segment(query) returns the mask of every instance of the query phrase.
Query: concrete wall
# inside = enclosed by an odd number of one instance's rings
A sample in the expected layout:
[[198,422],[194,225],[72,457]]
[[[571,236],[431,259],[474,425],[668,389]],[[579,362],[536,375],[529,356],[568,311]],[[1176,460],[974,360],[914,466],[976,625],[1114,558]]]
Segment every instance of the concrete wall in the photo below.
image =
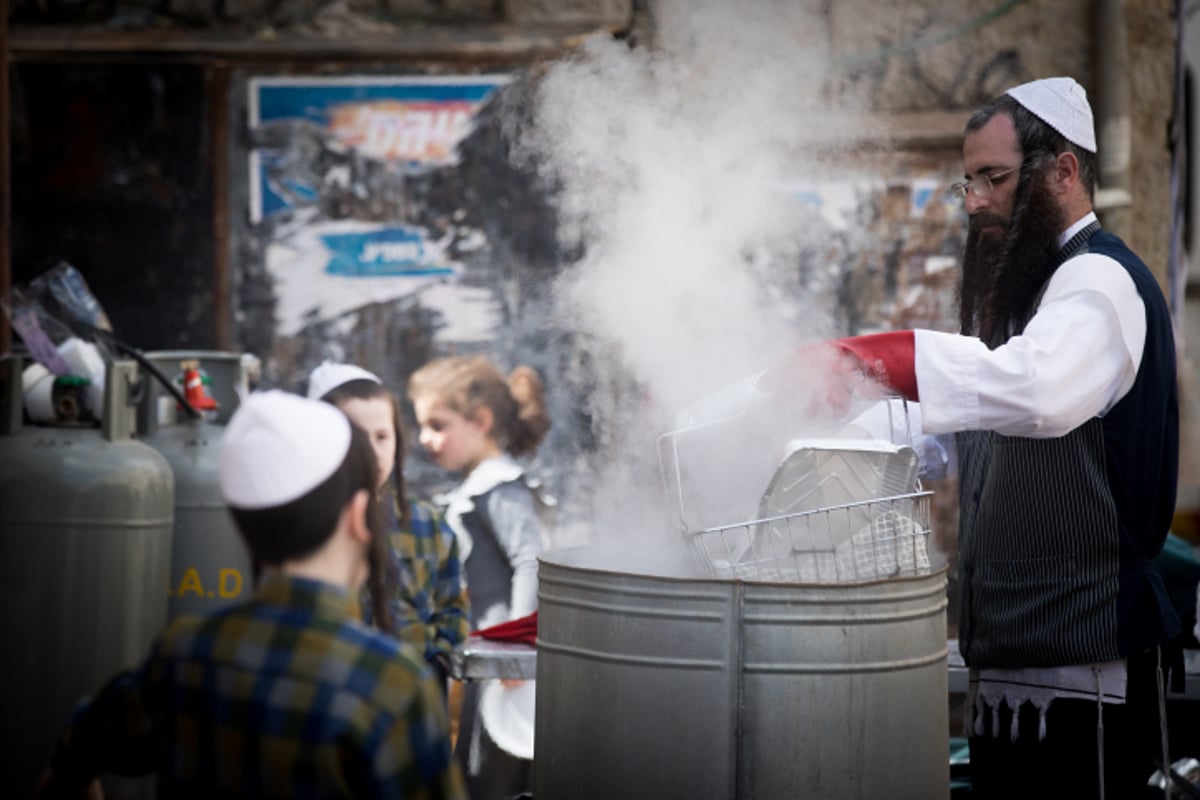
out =
[[[958,131],[969,110],[1018,82],[1053,75],[1072,75],[1084,85],[1094,106],[1103,101],[1097,78],[1099,70],[1094,3],[1077,0],[1031,0],[1009,3],[928,1],[896,4],[894,13],[880,13],[879,4],[852,1],[830,4],[830,30],[836,52],[849,65],[835,89],[841,99],[887,116],[929,112],[928,121],[946,133],[946,153],[954,158],[958,148],[953,123],[939,123],[946,118],[932,112],[958,112]],[[1167,287],[1169,153],[1166,130],[1172,115],[1175,31],[1172,0],[1129,0],[1124,5],[1127,38],[1132,152],[1130,189],[1133,199],[1127,240]]]

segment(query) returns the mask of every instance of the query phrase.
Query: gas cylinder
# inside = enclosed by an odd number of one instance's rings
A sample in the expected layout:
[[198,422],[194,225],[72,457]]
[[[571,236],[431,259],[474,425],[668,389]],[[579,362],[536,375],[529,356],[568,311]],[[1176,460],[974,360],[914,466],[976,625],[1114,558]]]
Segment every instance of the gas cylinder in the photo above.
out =
[[5,691],[4,711],[0,716],[0,780],[14,797],[28,796],[50,757],[58,735],[78,702],[99,689],[115,672],[141,662],[168,618],[166,597],[173,517],[174,485],[171,467],[156,450],[135,440],[135,409],[131,397],[139,375],[135,361],[114,361],[106,366],[103,411],[99,424],[85,422],[24,425],[21,384],[22,358],[8,355],[0,360],[0,609],[0,637],[5,653],[0,659],[0,684]]
[[157,351],[144,354],[167,378],[178,386],[191,404],[202,412],[201,419],[192,418],[180,409],[174,397],[157,382],[147,383],[139,410],[140,439],[163,454],[176,478],[172,558],[167,592],[169,620],[188,614],[204,614],[248,597],[252,588],[251,561],[222,499],[219,484],[219,451],[224,427],[241,393],[247,391],[252,360],[235,353],[196,351]]

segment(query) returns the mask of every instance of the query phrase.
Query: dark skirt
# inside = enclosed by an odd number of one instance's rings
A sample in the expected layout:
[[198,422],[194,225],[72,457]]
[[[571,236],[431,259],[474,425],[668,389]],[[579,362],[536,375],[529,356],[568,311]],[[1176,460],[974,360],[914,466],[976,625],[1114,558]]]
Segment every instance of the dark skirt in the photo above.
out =
[[[484,684],[477,682],[469,682],[464,685],[459,728],[455,749],[455,757],[461,768],[471,800],[509,800],[532,793],[532,760],[519,759],[498,746],[488,734],[480,713],[480,701]],[[473,773],[472,764],[476,767]]]

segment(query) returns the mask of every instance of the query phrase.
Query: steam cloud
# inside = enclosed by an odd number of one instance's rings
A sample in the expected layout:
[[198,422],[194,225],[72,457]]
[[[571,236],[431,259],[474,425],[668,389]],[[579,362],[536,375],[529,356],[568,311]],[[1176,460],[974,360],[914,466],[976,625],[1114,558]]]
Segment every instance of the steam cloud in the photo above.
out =
[[[587,399],[604,440],[604,462],[594,465],[592,527],[610,530],[642,517],[655,529],[664,526],[653,437],[672,427],[672,413],[702,396],[778,362],[798,342],[829,334],[829,315],[799,286],[795,253],[806,233],[800,208],[785,190],[787,182],[816,176],[821,168],[801,146],[827,123],[828,22],[787,0],[743,4],[666,0],[655,5],[657,42],[634,45],[596,36],[570,58],[550,67],[538,86],[533,123],[515,142],[518,155],[528,157],[556,186],[563,242],[585,254],[564,274],[556,290],[559,321],[594,343],[588,367],[601,388]],[[731,497],[731,516],[760,495],[770,472],[752,475],[748,498]],[[778,422],[765,418],[754,423],[778,439]],[[719,465],[729,476],[745,470],[733,462]],[[616,509],[612,519],[604,520],[603,509]]]

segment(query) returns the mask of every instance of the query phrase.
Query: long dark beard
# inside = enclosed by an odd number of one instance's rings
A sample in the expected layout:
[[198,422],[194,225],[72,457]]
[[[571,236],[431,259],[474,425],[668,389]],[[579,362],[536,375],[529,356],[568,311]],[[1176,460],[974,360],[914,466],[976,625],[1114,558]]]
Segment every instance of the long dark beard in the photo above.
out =
[[977,336],[993,349],[1024,329],[1047,282],[1060,263],[1059,237],[1066,227],[1065,215],[1052,194],[1045,189],[1044,171],[1036,170],[1022,177],[1012,217],[1003,236],[997,239],[984,238],[979,231],[984,227],[1001,221],[990,215],[979,214],[971,219],[963,261],[963,272],[959,295],[961,333]]

